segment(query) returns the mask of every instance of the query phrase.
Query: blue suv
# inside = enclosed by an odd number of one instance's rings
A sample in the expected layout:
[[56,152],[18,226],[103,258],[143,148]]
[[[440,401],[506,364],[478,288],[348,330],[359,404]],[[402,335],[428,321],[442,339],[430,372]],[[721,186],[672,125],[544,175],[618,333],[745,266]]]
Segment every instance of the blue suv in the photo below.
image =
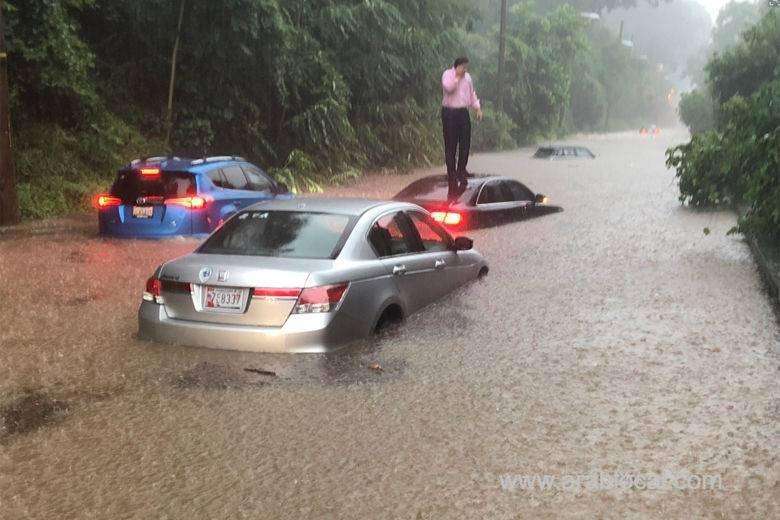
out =
[[95,203],[98,213],[100,234],[110,236],[152,238],[180,235],[207,235],[240,209],[263,200],[293,198],[286,186],[271,179],[264,171],[240,157],[219,156],[193,160],[174,157],[155,157],[136,160],[120,169],[109,193],[96,196]]

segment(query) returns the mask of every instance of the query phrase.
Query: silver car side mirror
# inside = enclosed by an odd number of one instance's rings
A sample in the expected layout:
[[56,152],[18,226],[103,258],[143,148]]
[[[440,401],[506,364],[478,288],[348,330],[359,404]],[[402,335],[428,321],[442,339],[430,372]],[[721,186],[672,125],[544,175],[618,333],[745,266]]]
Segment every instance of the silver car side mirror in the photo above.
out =
[[469,238],[464,236],[456,237],[453,243],[452,249],[456,251],[462,251],[469,250],[473,248],[473,240]]

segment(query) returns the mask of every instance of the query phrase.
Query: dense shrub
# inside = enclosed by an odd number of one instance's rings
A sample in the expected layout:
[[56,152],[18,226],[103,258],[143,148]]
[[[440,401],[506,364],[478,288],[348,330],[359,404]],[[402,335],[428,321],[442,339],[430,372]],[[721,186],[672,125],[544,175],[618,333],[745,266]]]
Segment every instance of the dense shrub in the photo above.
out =
[[705,91],[699,90],[694,90],[687,93],[683,93],[679,105],[679,114],[683,122],[689,129],[692,134],[705,132],[714,128],[713,103],[712,99]]
[[18,135],[15,162],[19,183],[18,188],[23,218],[40,218],[51,217],[89,207],[92,195],[109,187],[119,165],[126,163],[131,159],[162,149],[162,143],[145,138],[134,128],[111,116],[104,114],[95,118],[93,125],[86,129],[73,130],[50,124],[40,124],[25,127]]
[[[667,150],[667,165],[676,168],[682,201],[695,205],[733,204],[745,207],[746,213],[740,217],[736,231],[769,236],[774,239],[780,239],[780,64],[776,57],[780,52],[780,26],[777,15],[770,10],[757,26],[743,34],[743,41],[733,49],[712,59],[707,67],[710,82],[716,93],[717,111],[718,115],[716,129],[693,136],[689,143]],[[775,57],[773,63],[769,56],[773,53]]]
[[505,113],[494,110],[490,103],[485,103],[483,107],[484,119],[480,123],[473,124],[472,141],[472,147],[474,151],[499,150],[505,150],[517,147],[512,135],[515,130],[515,126],[511,119]]

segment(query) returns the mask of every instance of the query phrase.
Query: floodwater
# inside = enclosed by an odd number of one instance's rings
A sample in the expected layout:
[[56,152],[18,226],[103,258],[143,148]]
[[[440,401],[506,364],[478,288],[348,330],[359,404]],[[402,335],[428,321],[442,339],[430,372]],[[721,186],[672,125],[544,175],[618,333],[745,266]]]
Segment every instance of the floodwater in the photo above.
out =
[[[411,518],[778,518],[780,501],[780,409],[778,324],[748,249],[739,237],[725,235],[736,219],[729,211],[692,211],[679,205],[673,173],[664,167],[664,149],[687,136],[670,131],[653,140],[629,133],[572,138],[597,153],[595,161],[546,162],[530,159],[531,150],[474,156],[470,169],[514,175],[566,211],[471,234],[490,263],[490,275],[414,315],[402,327],[334,355],[266,355],[155,345],[135,340],[136,312],[144,282],[159,262],[190,251],[196,243],[185,239],[160,242],[101,240],[90,230],[0,237],[0,518]],[[568,476],[618,473],[638,475],[673,474],[718,476],[718,489],[594,487],[502,488],[506,475]],[[390,196],[425,170],[408,176],[374,175],[334,192],[346,195]]]

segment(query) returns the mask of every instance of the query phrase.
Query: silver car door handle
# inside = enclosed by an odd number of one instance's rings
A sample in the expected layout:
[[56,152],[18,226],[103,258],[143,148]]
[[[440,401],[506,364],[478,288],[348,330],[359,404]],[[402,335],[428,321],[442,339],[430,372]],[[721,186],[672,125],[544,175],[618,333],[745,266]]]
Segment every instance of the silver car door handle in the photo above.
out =
[[395,265],[393,268],[393,275],[400,275],[405,274],[406,270],[406,266],[404,265]]
[[443,269],[447,265],[445,260],[436,260],[434,266],[435,269]]

